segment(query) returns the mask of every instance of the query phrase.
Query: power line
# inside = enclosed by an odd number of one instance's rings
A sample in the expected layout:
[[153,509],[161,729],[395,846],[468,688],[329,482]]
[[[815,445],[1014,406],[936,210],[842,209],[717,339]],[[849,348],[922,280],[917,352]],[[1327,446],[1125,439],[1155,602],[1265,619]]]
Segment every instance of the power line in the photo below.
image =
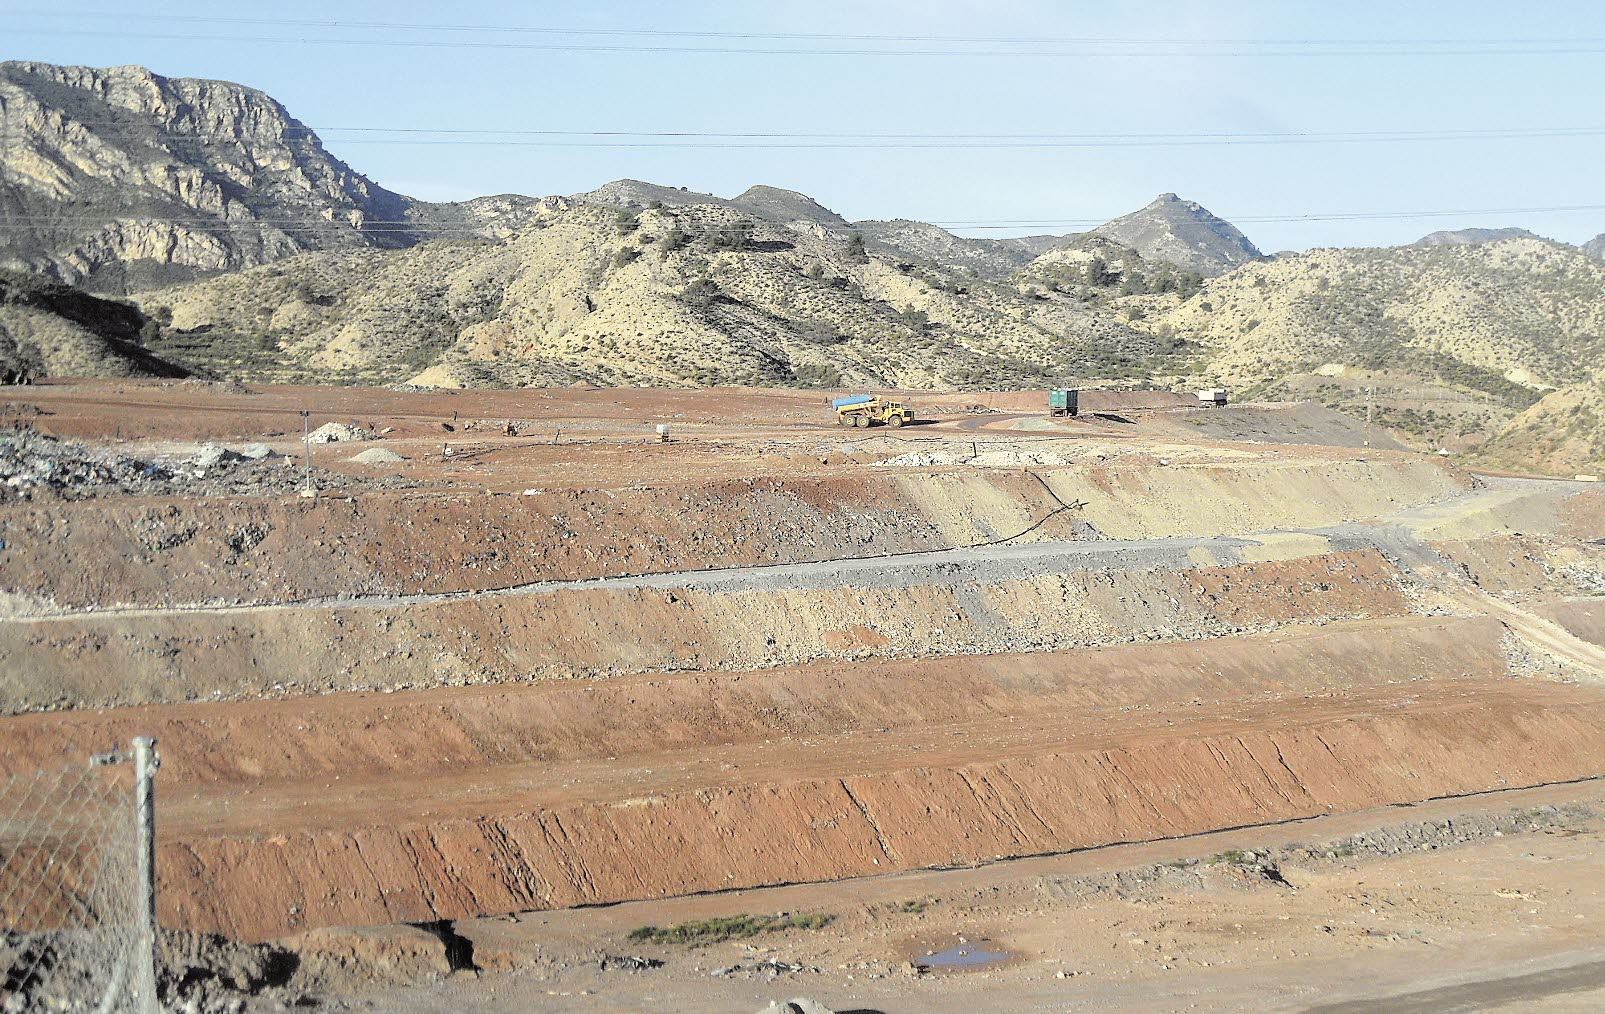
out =
[[[303,219],[254,219],[236,222],[169,215],[145,215],[130,213],[101,216],[0,215],[0,222],[35,222],[48,225],[67,223],[104,225],[117,223],[119,219],[137,222],[158,222],[202,227],[241,228],[259,226],[350,229],[361,232],[459,232],[476,234],[492,225],[416,223],[409,220],[369,219],[361,226],[323,221],[310,223]],[[1333,212],[1233,216],[1230,221],[1240,223],[1284,223],[1363,220],[1400,220],[1468,216],[1565,213],[1605,211],[1605,204],[1574,204],[1545,206]],[[926,223],[949,229],[1012,229],[1042,227],[1090,227],[1104,224],[1112,219],[1039,219],[937,220]],[[766,229],[785,229],[778,223],[757,221],[699,227],[689,236]],[[711,196],[708,204],[738,213],[747,213]],[[608,208],[612,205],[581,203],[591,207]]]
[[[1605,126],[1518,127],[1453,130],[1224,132],[1049,134],[726,132],[713,131],[535,130],[508,128],[424,128],[341,126],[321,127],[289,127],[273,136],[278,141],[349,145],[366,144],[492,147],[661,149],[841,150],[1112,149],[1140,147],[1171,147],[1394,143],[1589,138],[1605,136]],[[246,138],[209,136],[164,125],[128,120],[70,120],[68,124],[87,128],[144,129],[193,145],[234,148],[249,144]],[[21,127],[0,131],[0,138],[24,138],[32,135]]]
[[1323,39],[1307,37],[1277,38],[1217,37],[1019,36],[734,31],[685,29],[603,28],[586,27],[407,22],[335,19],[257,18],[114,11],[63,11],[34,9],[13,11],[16,16],[156,21],[170,23],[246,25],[343,30],[414,31],[608,37],[699,38],[734,40],[1013,45],[1211,46],[1218,45],[1251,46],[1537,46],[1605,43],[1605,37],[1527,37],[1493,39],[1460,37],[1352,38]]
[[1047,46],[995,49],[929,48],[821,48],[655,44],[477,41],[454,39],[374,39],[303,36],[221,35],[12,27],[10,34],[173,41],[441,49],[606,53],[683,53],[763,56],[985,57],[1119,56],[1124,57],[1219,56],[1290,57],[1339,56],[1555,56],[1605,53],[1605,44],[1575,41],[1519,44],[1491,43],[1485,48],[1387,48],[1385,42],[1347,48],[1252,48],[1250,43],[1234,44],[1240,48],[1205,49],[1180,40],[1140,43],[1107,40],[1103,45]]

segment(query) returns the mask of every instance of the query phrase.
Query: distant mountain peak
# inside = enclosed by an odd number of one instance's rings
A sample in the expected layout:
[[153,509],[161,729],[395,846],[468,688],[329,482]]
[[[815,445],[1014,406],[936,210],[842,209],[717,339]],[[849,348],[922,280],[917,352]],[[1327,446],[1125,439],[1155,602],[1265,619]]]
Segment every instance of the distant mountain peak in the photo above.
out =
[[1092,232],[1133,248],[1146,259],[1165,261],[1206,276],[1218,275],[1264,255],[1234,226],[1194,201],[1183,199],[1171,191],[1159,195],[1143,208],[1098,227]]
[[1415,246],[1453,246],[1474,245],[1516,238],[1542,240],[1541,237],[1524,228],[1506,227],[1504,228],[1467,228],[1456,230],[1445,230],[1432,232],[1415,242]]
[[846,220],[808,195],[797,191],[762,184],[752,186],[731,200],[731,204],[758,216],[786,225],[809,224],[832,230],[844,230],[850,228]]
[[754,184],[732,200],[739,201],[746,199],[789,199],[820,206],[816,200],[803,192],[764,184]]
[[619,207],[641,207],[657,202],[672,206],[684,206],[696,204],[712,204],[729,206],[730,202],[712,195],[690,190],[684,187],[673,187],[630,178],[621,178],[604,184],[590,191],[572,195],[572,199],[588,203]]

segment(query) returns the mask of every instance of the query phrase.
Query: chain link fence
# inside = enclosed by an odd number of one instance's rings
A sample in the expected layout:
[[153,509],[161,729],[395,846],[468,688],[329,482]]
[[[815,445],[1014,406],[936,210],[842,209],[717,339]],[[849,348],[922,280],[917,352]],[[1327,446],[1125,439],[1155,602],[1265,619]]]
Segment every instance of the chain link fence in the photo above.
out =
[[54,770],[13,775],[0,781],[0,975],[0,1012],[34,1011],[153,1012],[158,1010],[154,969],[155,931],[153,863],[153,779],[156,763],[153,740],[140,739],[127,751],[95,756]]

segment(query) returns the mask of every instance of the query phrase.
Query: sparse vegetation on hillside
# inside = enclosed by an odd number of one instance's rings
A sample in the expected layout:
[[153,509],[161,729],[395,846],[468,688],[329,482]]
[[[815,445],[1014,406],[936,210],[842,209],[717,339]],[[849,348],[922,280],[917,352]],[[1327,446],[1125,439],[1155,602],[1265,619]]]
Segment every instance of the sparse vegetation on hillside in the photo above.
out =
[[[1406,390],[1377,399],[1372,418],[1423,446],[1453,446],[1474,451],[1513,418],[1557,388],[1574,390],[1605,355],[1605,266],[1574,249],[1536,239],[1516,238],[1491,243],[1417,246],[1372,250],[1324,250],[1250,265],[1209,282],[1197,297],[1180,303],[1151,322],[1201,347],[1212,370],[1250,396],[1272,397],[1310,390],[1292,381],[1325,370],[1388,371],[1403,388],[1429,384],[1435,392],[1426,400]],[[1364,412],[1365,401],[1349,393],[1322,401],[1354,416]],[[1488,451],[1517,446],[1538,447],[1531,439],[1508,436]],[[1568,446],[1587,447],[1586,423],[1566,427],[1578,435]],[[1585,397],[1577,401],[1585,418],[1592,403]],[[1528,467],[1543,467],[1545,451]]]
[[147,317],[129,303],[90,295],[73,287],[18,272],[0,271],[0,375],[13,378],[5,382],[41,379],[48,376],[182,376],[186,372],[154,354],[144,345],[161,337],[160,317]]
[[[1536,240],[1516,239],[1474,246],[1405,247],[1376,250],[1324,250],[1252,265],[1210,281],[1199,297],[1186,301],[1161,318],[1179,333],[1213,350],[1217,366],[1239,383],[1334,363],[1364,367],[1385,358],[1389,365],[1447,377],[1514,400],[1518,387],[1537,392],[1574,381],[1605,355],[1605,266],[1572,249]],[[1490,377],[1502,378],[1515,387],[1500,387]]]
[[1202,276],[1217,275],[1258,259],[1262,255],[1238,229],[1194,202],[1182,200],[1174,194],[1163,194],[1143,208],[1098,227],[1091,235],[1111,240],[1134,250],[1147,260],[1165,262],[1181,270]]
[[829,925],[834,919],[832,915],[816,913],[785,913],[776,915],[739,915],[713,918],[678,924],[668,927],[644,926],[633,929],[627,937],[631,942],[661,944],[704,945],[786,930],[817,930]]
[[1491,465],[1525,471],[1537,469],[1563,474],[1605,472],[1605,368],[1583,381],[1560,389],[1544,397],[1503,427],[1476,451],[1477,459]]
[[264,379],[360,383],[565,384],[581,379],[601,384],[895,385],[948,387],[1038,385],[1079,376],[1142,376],[1181,361],[1185,345],[1128,327],[1067,301],[1044,307],[1015,289],[934,267],[895,263],[829,237],[808,236],[716,205],[631,211],[628,231],[619,211],[562,203],[547,208],[525,232],[505,243],[433,241],[398,253],[365,251],[307,254],[241,273],[139,294],[149,313],[171,315],[160,346],[169,354],[215,372]]

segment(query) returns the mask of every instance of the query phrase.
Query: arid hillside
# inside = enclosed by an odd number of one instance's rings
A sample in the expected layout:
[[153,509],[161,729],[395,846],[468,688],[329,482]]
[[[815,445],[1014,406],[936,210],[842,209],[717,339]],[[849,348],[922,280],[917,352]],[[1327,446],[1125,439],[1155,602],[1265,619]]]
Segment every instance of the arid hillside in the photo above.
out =
[[231,275],[137,294],[141,307],[172,322],[158,348],[179,361],[221,373],[259,378],[471,386],[596,384],[962,387],[1004,383],[1032,386],[1156,367],[1175,358],[1162,341],[1069,300],[1028,298],[1013,287],[868,252],[832,232],[810,235],[722,205],[656,206],[633,212],[551,197],[524,231],[505,242],[434,241],[401,252],[339,251],[306,254]]
[[1161,195],[1144,207],[1099,226],[1093,233],[1134,248],[1147,259],[1166,261],[1184,269],[1207,276],[1220,274],[1261,257],[1260,251],[1234,226],[1195,202],[1182,199],[1172,192]]
[[[1605,265],[1572,247],[1535,239],[1515,238],[1493,242],[1368,249],[1328,249],[1251,264],[1208,282],[1202,292],[1141,324],[1201,346],[1211,375],[1255,395],[1311,397],[1355,414],[1377,411],[1379,421],[1427,446],[1473,449],[1551,391],[1585,383],[1605,356]],[[1570,468],[1540,457],[1527,466]],[[1590,400],[1568,402],[1586,417]]]
[[1605,266],[1569,247],[1529,238],[1477,245],[1322,250],[1250,265],[1211,281],[1202,293],[1163,318],[1179,333],[1193,337],[1213,350],[1215,367],[1233,379],[1260,380],[1271,374],[1333,362],[1361,366],[1372,360],[1454,361],[1468,370],[1538,391],[1576,381],[1605,354]]
[[1552,392],[1513,419],[1479,450],[1479,455],[1490,463],[1516,469],[1529,468],[1537,461],[1556,473],[1597,472],[1605,462],[1605,368],[1586,379]]
[[1325,249],[1267,260],[1236,227],[1173,193],[1082,235],[974,238],[906,218],[853,222],[804,193],[760,185],[728,198],[626,178],[571,197],[491,196],[453,205],[423,203],[379,187],[328,153],[314,133],[265,93],[231,83],[163,77],[138,67],[95,69],[10,62],[0,66],[0,100],[10,123],[0,191],[0,263],[93,291],[132,292],[151,321],[120,328],[113,344],[8,302],[6,361],[51,374],[124,375],[189,369],[243,380],[459,386],[647,385],[882,386],[952,389],[1131,383],[1169,388],[1222,384],[1249,398],[1315,401],[1383,426],[1415,447],[1476,455],[1487,441],[1513,426],[1485,458],[1555,471],[1591,470],[1599,419],[1591,378],[1605,355],[1605,269],[1596,240],[1577,249],[1513,229],[1450,229],[1397,249]]
[[7,383],[28,382],[53,376],[150,377],[181,377],[186,371],[157,357],[142,345],[145,338],[155,333],[156,325],[129,303],[95,297],[72,287],[25,274],[0,270],[0,379]]

